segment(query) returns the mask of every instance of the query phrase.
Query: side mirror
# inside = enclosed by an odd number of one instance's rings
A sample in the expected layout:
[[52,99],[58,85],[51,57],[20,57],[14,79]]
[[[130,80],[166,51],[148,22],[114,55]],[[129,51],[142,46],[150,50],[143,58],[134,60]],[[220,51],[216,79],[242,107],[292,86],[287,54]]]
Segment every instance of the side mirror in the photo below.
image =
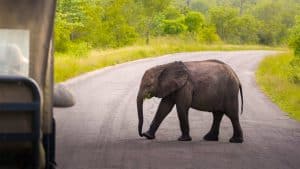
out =
[[53,106],[56,107],[63,107],[61,108],[72,107],[74,104],[75,106],[75,100],[71,91],[66,88],[64,84],[58,83],[60,84],[56,84],[54,88],[53,102]]

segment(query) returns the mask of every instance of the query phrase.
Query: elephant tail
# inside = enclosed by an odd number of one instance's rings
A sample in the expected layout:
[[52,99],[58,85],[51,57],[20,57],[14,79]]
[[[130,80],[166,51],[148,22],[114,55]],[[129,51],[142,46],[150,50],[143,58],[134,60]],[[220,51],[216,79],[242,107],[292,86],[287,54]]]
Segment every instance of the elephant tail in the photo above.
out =
[[240,93],[241,97],[241,115],[243,112],[243,95],[242,86],[243,85],[239,84]]

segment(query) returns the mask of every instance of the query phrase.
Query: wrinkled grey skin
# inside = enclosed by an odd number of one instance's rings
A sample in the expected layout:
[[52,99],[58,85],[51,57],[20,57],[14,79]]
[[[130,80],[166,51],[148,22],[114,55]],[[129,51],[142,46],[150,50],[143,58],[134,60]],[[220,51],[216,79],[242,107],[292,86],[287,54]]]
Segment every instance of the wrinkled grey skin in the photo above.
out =
[[[221,120],[224,114],[228,116],[232,123],[233,129],[233,135],[229,142],[239,143],[243,143],[243,133],[239,121],[238,98],[240,89],[242,104],[241,108],[243,108],[243,100],[241,84],[237,76],[230,66],[218,60],[208,60],[204,61],[184,62],[175,62],[154,67],[147,70],[142,78],[137,98],[137,106],[139,122],[138,127],[139,136],[154,140],[156,131],[163,120],[176,104],[177,113],[180,122],[180,126],[182,134],[178,139],[180,141],[190,141],[189,127],[188,114],[189,108],[193,108],[198,110],[212,112],[213,116],[213,123],[211,129],[204,137],[205,140],[214,141],[218,141],[219,129]],[[148,131],[142,134],[143,118],[143,99],[154,97],[162,98],[157,111]]]

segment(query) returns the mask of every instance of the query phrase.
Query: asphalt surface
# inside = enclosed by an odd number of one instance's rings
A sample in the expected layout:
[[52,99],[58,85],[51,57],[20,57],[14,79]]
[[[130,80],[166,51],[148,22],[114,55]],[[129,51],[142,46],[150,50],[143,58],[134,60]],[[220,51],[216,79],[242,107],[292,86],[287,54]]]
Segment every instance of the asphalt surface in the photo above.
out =
[[[64,109],[55,109],[55,115],[57,122],[57,156],[58,169],[300,169],[300,123],[291,119],[266,97],[256,85],[254,72],[259,62],[267,55],[275,53],[268,51],[241,51],[239,52],[209,52],[181,53],[150,59],[136,61],[110,67],[87,74],[70,80],[65,83],[73,92],[77,103],[75,107]],[[180,133],[179,124],[175,107],[164,121],[158,130],[155,141],[139,137],[137,129],[138,119],[137,121],[136,97],[140,80],[145,70],[153,66],[179,60],[185,61],[202,60],[206,59],[219,59],[232,66],[239,76],[243,86],[244,98],[244,111],[240,118],[242,127],[244,131],[244,143],[240,144],[229,143],[229,139],[232,135],[232,127],[228,118],[224,117],[221,123],[219,142],[208,142],[201,139],[211,127],[212,119],[212,114],[191,109],[189,115],[191,135],[194,141],[188,142],[180,142],[176,141]],[[160,100],[154,98],[144,102],[144,131],[149,127]]]

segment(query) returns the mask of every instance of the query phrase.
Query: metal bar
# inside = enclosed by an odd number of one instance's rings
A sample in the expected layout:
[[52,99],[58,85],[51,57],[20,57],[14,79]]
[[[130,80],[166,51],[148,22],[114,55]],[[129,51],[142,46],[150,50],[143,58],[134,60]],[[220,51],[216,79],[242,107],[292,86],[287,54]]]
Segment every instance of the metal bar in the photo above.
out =
[[35,110],[39,109],[40,104],[38,103],[0,103],[0,114],[2,110],[3,111],[37,111]]
[[4,133],[6,134],[0,133],[0,142],[9,141],[32,141],[36,139],[36,136],[34,134],[30,133]]

